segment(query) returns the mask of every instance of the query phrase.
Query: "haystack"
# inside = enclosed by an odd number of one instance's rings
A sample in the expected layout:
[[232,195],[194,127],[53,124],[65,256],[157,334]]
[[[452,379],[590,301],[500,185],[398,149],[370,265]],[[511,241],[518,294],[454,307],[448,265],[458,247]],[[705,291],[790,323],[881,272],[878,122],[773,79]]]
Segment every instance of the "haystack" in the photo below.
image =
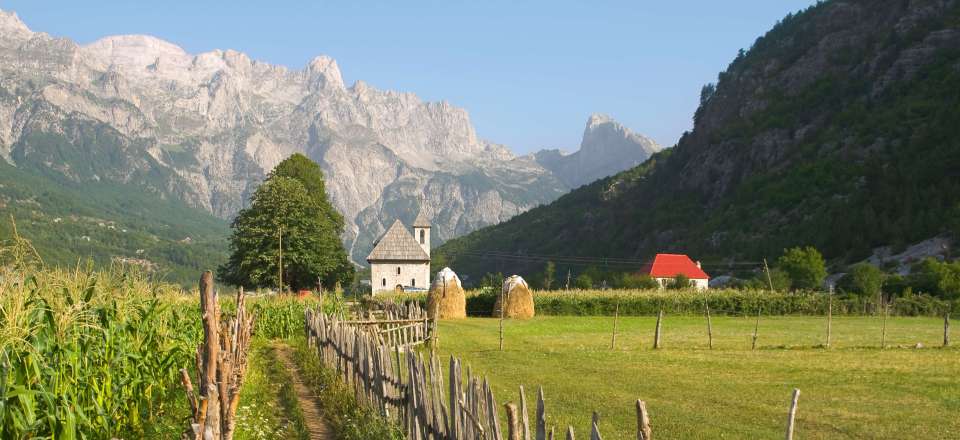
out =
[[503,309],[503,317],[510,318],[525,319],[533,317],[535,313],[533,295],[524,279],[516,274],[504,280],[502,287],[501,295],[499,295],[494,306],[493,317],[501,317],[501,301],[504,301],[506,305]]
[[431,318],[438,319],[466,318],[466,307],[465,292],[457,275],[449,268],[445,268],[436,274],[437,275],[429,290],[428,299],[428,313]]

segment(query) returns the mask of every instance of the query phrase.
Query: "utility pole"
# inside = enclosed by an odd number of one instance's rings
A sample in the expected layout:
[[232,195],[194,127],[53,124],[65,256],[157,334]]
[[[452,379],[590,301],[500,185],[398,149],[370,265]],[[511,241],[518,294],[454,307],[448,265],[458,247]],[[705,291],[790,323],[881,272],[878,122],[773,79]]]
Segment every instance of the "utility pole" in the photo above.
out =
[[766,258],[763,259],[764,266],[764,270],[765,270],[768,281],[769,290],[772,292],[774,290],[770,273]]
[[278,292],[283,293],[283,270],[282,247],[282,226],[278,227],[279,239],[279,255],[278,278],[279,282],[278,283]]

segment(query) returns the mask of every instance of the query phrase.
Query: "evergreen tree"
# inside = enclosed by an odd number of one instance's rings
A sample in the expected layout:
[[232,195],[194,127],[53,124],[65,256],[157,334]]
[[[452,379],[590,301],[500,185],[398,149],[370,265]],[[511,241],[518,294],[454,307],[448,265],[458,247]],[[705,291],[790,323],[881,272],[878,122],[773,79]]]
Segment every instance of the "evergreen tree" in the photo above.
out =
[[232,223],[233,232],[230,238],[231,257],[219,270],[220,278],[226,282],[247,287],[274,287],[280,284],[281,252],[283,285],[296,289],[314,287],[318,280],[326,286],[333,286],[338,282],[347,283],[352,279],[355,269],[349,261],[339,237],[343,229],[343,218],[327,201],[321,169],[302,155],[295,155],[280,164],[256,191],[248,208],[241,210]]

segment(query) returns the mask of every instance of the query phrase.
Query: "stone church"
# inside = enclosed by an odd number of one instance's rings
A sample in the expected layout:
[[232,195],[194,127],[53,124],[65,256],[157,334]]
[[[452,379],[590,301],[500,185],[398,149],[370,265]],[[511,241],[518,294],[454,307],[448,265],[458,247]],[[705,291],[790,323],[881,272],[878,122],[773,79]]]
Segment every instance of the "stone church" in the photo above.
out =
[[412,233],[400,220],[396,220],[393,224],[375,244],[367,259],[371,269],[371,284],[373,293],[388,291],[405,290],[412,288],[428,288],[430,284],[430,224],[426,217],[421,210],[412,226]]

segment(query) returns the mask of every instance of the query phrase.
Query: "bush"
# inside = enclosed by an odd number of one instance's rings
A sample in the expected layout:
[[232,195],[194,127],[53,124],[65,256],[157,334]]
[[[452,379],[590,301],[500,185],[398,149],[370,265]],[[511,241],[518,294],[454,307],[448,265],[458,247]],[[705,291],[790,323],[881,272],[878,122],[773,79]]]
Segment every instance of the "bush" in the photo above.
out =
[[960,299],[960,260],[950,263],[938,261],[928,257],[913,267],[908,283],[913,290],[931,294],[940,298],[953,300]]
[[838,286],[844,291],[850,292],[861,296],[874,297],[881,293],[881,289],[884,281],[884,273],[877,267],[867,263],[860,263],[851,267],[849,272],[838,282]]
[[[755,315],[759,308],[764,315],[826,315],[829,299],[827,294],[808,291],[790,293],[751,289],[738,291],[733,289],[698,291],[692,289],[680,290],[613,290],[533,291],[537,316],[612,316],[619,300],[619,315],[630,316],[655,316],[662,305],[665,314],[702,315],[705,299],[714,314],[732,316]],[[890,314],[904,316],[940,316],[949,309],[952,313],[960,313],[960,300],[946,301],[925,294],[917,295],[908,294],[890,303]],[[834,295],[833,314],[838,315],[873,315],[880,309],[875,298],[860,297],[856,295]],[[467,315],[477,317],[489,317],[498,293],[487,290],[467,291]],[[397,295],[378,295],[374,300],[400,302],[415,301],[425,306],[426,295],[401,294]]]
[[594,282],[591,276],[586,273],[581,273],[583,274],[578,275],[574,281],[574,286],[579,289],[592,289]]
[[690,288],[691,284],[690,278],[683,274],[677,274],[674,278],[672,282],[669,287],[675,290],[681,290]]
[[623,276],[621,284],[624,289],[655,289],[659,288],[658,282],[649,275],[643,274],[628,273]]

